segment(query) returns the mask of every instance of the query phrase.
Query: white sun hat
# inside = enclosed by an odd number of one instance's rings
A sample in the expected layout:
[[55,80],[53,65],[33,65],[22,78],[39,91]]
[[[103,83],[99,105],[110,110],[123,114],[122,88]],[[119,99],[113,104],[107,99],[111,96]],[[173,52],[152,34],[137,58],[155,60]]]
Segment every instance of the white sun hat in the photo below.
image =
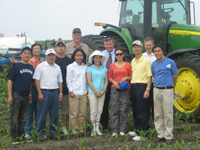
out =
[[95,50],[89,57],[89,63],[92,64],[93,58],[95,56],[102,56],[101,64],[105,64],[103,63],[107,62],[107,58],[108,60],[107,56],[100,51],[99,50]]

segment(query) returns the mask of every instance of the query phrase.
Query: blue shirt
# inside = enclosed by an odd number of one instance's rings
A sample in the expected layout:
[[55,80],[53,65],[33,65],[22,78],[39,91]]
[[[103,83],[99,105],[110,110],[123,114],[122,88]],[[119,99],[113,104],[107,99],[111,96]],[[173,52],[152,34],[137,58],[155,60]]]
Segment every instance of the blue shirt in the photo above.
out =
[[12,90],[22,93],[26,93],[28,94],[30,92],[31,82],[35,81],[32,79],[34,71],[33,66],[29,64],[24,64],[20,62],[21,63],[17,63],[12,66],[8,74],[7,73],[7,78],[12,81],[13,81],[12,88]]
[[154,86],[157,87],[163,87],[172,86],[173,84],[173,76],[178,73],[178,70],[175,63],[172,59],[166,58],[165,57],[162,61],[158,62],[157,61],[157,60],[152,63],[152,72],[153,76],[155,79]]
[[[100,69],[98,69],[93,65],[89,67],[88,67],[86,71],[86,73],[91,73],[91,81],[96,91],[99,92],[100,88],[102,92],[104,90],[105,78],[106,72],[109,71],[105,68],[107,67],[101,66],[100,65]],[[93,91],[90,87],[89,85],[88,90],[91,94],[96,94]]]
[[[112,53],[111,51],[112,59],[112,63],[116,62],[115,61],[115,49],[113,49]],[[110,56],[108,51],[106,50],[102,51],[103,55],[104,53],[109,59],[109,55]],[[106,67],[106,63],[104,63],[103,66]]]

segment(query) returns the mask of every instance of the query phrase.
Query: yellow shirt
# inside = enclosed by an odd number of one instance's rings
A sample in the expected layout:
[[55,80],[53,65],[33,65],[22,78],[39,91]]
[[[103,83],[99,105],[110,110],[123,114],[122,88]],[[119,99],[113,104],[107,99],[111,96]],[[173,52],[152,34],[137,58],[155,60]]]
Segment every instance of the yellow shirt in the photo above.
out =
[[132,85],[134,83],[142,83],[146,84],[148,80],[149,79],[147,78],[152,76],[151,65],[151,61],[150,63],[149,59],[142,55],[142,57],[137,61],[135,61],[135,57],[131,62],[132,70],[132,77],[131,81]]

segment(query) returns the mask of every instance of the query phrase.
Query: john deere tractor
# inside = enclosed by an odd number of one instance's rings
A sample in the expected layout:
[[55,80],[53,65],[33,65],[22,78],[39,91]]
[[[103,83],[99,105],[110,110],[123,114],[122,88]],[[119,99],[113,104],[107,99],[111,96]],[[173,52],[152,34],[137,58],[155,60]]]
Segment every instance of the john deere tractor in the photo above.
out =
[[[174,100],[174,110],[179,112],[184,115],[188,113],[193,113],[196,117],[200,115],[200,49],[200,27],[198,26],[191,25],[190,4],[195,4],[189,1],[191,0],[118,0],[121,1],[121,10],[120,14],[119,27],[112,25],[104,23],[95,23],[96,26],[101,26],[105,29],[98,35],[87,35],[82,38],[82,42],[86,43],[90,48],[92,50],[98,49],[99,50],[104,50],[104,43],[103,39],[106,37],[112,37],[115,42],[115,47],[123,47],[125,51],[126,60],[131,61],[134,56],[133,54],[131,45],[134,40],[139,40],[143,41],[145,37],[154,37],[154,43],[157,44],[159,43],[165,46],[165,56],[170,58],[174,60],[179,70],[179,74],[176,83],[174,87],[174,91],[178,93],[182,96],[179,100]],[[195,23],[195,16],[194,21]]]

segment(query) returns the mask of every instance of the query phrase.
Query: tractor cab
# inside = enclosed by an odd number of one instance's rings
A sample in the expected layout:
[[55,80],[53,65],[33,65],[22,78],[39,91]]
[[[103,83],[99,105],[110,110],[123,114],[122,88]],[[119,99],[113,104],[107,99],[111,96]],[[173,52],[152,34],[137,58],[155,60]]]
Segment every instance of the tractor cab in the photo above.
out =
[[130,32],[133,39],[134,40],[136,39],[143,40],[144,37],[151,36],[155,39],[155,43],[159,43],[167,47],[167,40],[168,30],[171,25],[174,24],[190,25],[191,23],[190,12],[190,1],[188,0],[119,0],[122,1],[119,25],[122,28],[128,28]]

